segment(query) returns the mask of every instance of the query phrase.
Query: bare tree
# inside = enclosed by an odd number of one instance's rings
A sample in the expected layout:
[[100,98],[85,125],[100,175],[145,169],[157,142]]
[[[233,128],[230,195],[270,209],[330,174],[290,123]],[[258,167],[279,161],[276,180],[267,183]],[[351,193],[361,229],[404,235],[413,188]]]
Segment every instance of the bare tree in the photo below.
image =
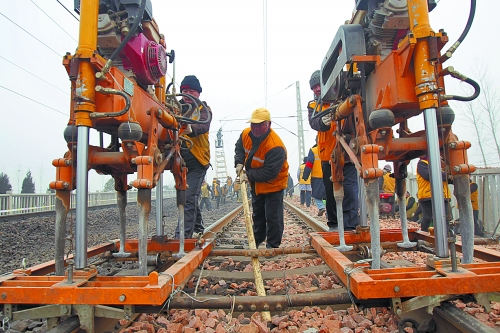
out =
[[500,162],[500,144],[498,131],[500,128],[500,116],[498,113],[498,108],[499,98],[494,86],[494,81],[489,71],[488,67],[480,67],[476,64],[475,74],[478,74],[479,80],[478,80],[482,90],[480,98],[478,98],[478,102],[484,112],[487,121],[485,124],[485,128],[489,135],[493,139],[492,145],[494,146]]
[[[473,71],[473,77],[479,84],[481,88],[481,93],[477,99],[473,101],[465,103],[459,103],[457,107],[461,110],[460,114],[463,120],[474,127],[474,136],[476,137],[482,161],[485,167],[492,163],[496,164],[500,163],[500,133],[497,132],[500,130],[500,116],[498,113],[500,99],[495,90],[495,85],[487,66],[476,65]],[[470,95],[470,90],[463,89],[464,95]]]
[[482,138],[484,129],[483,128],[481,109],[474,107],[473,102],[468,102],[463,104],[458,108],[462,110],[462,115],[468,123],[472,123],[474,127],[474,131],[481,154],[481,158],[485,167],[488,165],[485,150],[483,146],[483,142]]

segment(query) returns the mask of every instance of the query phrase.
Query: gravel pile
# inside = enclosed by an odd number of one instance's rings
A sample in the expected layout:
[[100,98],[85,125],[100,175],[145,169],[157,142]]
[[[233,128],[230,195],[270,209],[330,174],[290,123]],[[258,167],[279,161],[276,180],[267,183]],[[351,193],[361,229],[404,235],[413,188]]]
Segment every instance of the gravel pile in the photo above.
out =
[[[22,221],[4,222],[0,231],[0,274],[8,273],[16,269],[22,268],[22,262],[25,257],[27,267],[49,261],[54,259],[55,212],[54,216],[34,217]],[[88,211],[88,246],[91,247],[119,238],[119,218],[117,208],[104,208]],[[168,236],[173,237],[177,221],[177,208],[175,204],[175,199],[165,199],[163,205],[165,232]],[[222,205],[219,209],[212,209],[212,211],[203,211],[202,215],[206,227],[242,204],[240,203],[227,201],[226,205]],[[127,223],[127,238],[137,238],[138,220],[138,212],[137,205],[129,203],[126,209]],[[155,201],[152,205],[149,221],[149,230],[150,236],[155,235]],[[74,231],[75,214],[70,212],[68,216],[68,227],[70,220]],[[215,208],[215,201],[213,207]]]

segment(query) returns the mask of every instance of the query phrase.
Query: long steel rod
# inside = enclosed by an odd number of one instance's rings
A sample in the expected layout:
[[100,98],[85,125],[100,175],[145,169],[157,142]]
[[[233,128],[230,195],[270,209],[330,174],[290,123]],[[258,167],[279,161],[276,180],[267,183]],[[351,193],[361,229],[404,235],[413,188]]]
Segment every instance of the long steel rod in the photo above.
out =
[[[194,299],[186,297],[175,297],[170,300],[170,308],[196,309],[200,308],[207,309],[230,309],[234,307],[234,311],[244,312],[247,311],[283,311],[290,307],[311,306],[334,305],[344,304],[346,308],[352,306],[351,300],[348,293],[344,291],[339,292],[319,293],[314,293],[277,296],[238,296],[231,298],[226,296],[220,297],[210,295],[205,298]],[[161,308],[155,307],[136,307],[137,311],[149,313],[156,312]],[[388,305],[386,301],[382,300],[380,306]]]
[[163,218],[163,174],[161,174],[158,182],[156,188],[156,235],[160,236],[164,235]]
[[462,250],[463,257],[462,262],[465,263],[472,263],[474,258],[474,224],[472,204],[471,201],[470,184],[468,175],[454,175],[454,193],[457,200],[459,211],[459,215],[461,228]]
[[448,234],[444,202],[443,184],[441,168],[441,159],[439,151],[439,142],[436,115],[436,108],[429,108],[424,110],[424,119],[426,132],[426,136],[428,145],[427,154],[429,165],[433,214],[434,229],[436,241],[436,255],[441,258],[446,258],[449,256],[449,252],[447,238]]
[[373,260],[371,264],[371,269],[380,269],[381,260],[380,259],[381,255],[380,242],[380,232],[379,209],[379,205],[380,201],[379,194],[378,179],[366,179],[365,183],[367,210],[369,215],[370,221],[370,230],[371,242],[372,258]]
[[143,276],[147,276],[147,252],[148,230],[148,221],[151,208],[151,189],[138,189],[138,198],[139,220],[138,235],[139,245],[138,249],[139,255],[139,274]]
[[78,126],[77,147],[77,171],[76,182],[77,186],[76,193],[76,216],[75,239],[75,269],[84,269],[87,265],[87,243],[88,239],[87,234],[87,216],[88,194],[88,159],[89,137],[89,128],[85,126]]

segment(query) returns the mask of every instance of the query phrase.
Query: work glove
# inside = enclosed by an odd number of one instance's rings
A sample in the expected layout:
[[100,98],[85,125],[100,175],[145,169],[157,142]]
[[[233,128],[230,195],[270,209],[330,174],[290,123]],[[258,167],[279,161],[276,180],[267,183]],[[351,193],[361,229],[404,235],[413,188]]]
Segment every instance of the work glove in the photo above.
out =
[[187,135],[192,133],[192,129],[191,124],[187,124],[185,130],[184,129],[183,134],[186,134]]
[[243,168],[243,164],[237,164],[236,167],[236,174],[238,177]]
[[330,126],[330,125],[332,121],[331,114],[328,114],[326,115],[321,118],[324,125],[329,126]]

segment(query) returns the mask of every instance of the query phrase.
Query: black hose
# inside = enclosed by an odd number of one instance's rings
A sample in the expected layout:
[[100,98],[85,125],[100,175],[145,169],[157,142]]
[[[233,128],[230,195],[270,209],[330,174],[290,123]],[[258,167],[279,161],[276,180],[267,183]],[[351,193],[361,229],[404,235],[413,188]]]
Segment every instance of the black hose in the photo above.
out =
[[[196,105],[194,106],[191,105],[192,109],[189,113],[188,115],[178,116],[176,116],[176,119],[180,122],[182,122],[188,124],[205,124],[210,122],[211,120],[211,112],[209,111],[207,106],[201,101],[197,98],[192,95],[188,94],[179,93],[174,96],[181,96],[190,98],[194,103]],[[207,119],[203,121],[195,120],[189,118],[194,110],[198,108],[199,105],[201,105],[203,110],[203,108],[207,110]]]
[[471,6],[469,14],[469,17],[466,26],[464,30],[457,41],[457,42],[462,43],[463,39],[464,40],[468,33],[471,27],[475,14],[476,4],[476,0],[471,0]]
[[473,80],[469,78],[463,81],[467,83],[470,85],[474,88],[474,94],[470,96],[465,97],[463,96],[451,95],[451,99],[450,97],[449,99],[453,100],[469,102],[475,99],[479,96],[480,92],[480,87],[478,83]]
[[173,82],[170,82],[167,86],[166,91],[167,95],[170,88],[173,84]]
[[123,39],[118,47],[117,47],[108,60],[102,71],[102,73],[107,73],[107,72],[111,66],[112,63],[117,57],[121,52],[125,46],[135,33],[142,19],[145,9],[147,1],[148,0],[142,0],[140,6],[139,13],[135,19],[133,24],[131,28],[124,39]]
[[476,4],[476,0],[471,0],[471,5],[468,19],[465,27],[462,33],[456,42],[439,58],[440,63],[443,63],[451,57],[458,47],[463,41],[467,35],[471,27],[475,14]]

